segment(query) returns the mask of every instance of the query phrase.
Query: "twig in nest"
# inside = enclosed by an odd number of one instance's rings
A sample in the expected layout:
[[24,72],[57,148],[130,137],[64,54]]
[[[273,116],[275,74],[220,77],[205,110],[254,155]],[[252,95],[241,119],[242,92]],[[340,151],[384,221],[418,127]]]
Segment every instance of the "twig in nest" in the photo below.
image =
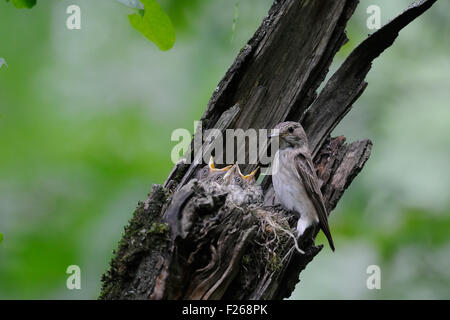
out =
[[[266,227],[267,227],[264,223],[268,225],[268,227],[272,228],[272,232],[273,231],[276,238],[278,239],[277,235],[276,230],[279,230],[286,234],[291,238],[293,239],[295,248],[299,253],[304,254],[304,251],[300,249],[298,245],[296,236],[293,233],[293,232],[281,226],[280,223],[276,222],[272,217],[275,216],[279,219],[279,215],[275,213],[271,213],[267,211],[263,211],[259,210],[257,212],[260,221],[261,221],[264,233],[265,232],[267,232]],[[280,222],[286,222],[286,218],[282,218]]]

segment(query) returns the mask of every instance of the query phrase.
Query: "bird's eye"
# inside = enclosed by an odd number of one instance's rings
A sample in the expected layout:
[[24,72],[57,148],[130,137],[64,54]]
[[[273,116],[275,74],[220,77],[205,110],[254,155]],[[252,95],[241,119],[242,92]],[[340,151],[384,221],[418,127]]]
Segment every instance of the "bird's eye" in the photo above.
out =
[[289,127],[288,130],[289,133],[293,133],[294,132],[294,128],[293,127]]

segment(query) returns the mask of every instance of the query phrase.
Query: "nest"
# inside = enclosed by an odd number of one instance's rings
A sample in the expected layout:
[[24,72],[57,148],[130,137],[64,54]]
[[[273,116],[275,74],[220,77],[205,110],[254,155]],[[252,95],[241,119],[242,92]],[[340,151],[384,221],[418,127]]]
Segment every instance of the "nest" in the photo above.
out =
[[[250,279],[247,270],[259,270],[258,274],[272,274],[281,272],[294,250],[303,254],[297,243],[295,225],[296,219],[291,213],[286,211],[279,206],[264,206],[264,198],[261,186],[257,184],[253,176],[251,179],[241,173],[237,164],[225,170],[221,169],[215,170],[213,166],[203,168],[193,183],[197,186],[197,196],[213,198],[221,195],[226,198],[217,213],[218,217],[224,212],[233,212],[233,215],[237,216],[237,220],[248,220],[251,215],[251,224],[254,228],[254,234],[248,244],[241,261],[240,285],[251,288],[256,278]],[[199,228],[203,231],[211,224],[207,222]]]

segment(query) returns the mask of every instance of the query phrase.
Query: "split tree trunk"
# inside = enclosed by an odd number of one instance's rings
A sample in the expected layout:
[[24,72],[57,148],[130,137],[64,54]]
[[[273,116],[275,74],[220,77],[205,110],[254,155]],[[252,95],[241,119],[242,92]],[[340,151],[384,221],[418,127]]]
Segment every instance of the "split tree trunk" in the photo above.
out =
[[[102,299],[280,299],[289,297],[299,279],[299,274],[323,247],[314,245],[315,233],[311,240],[300,244],[304,254],[297,252],[289,232],[295,225],[295,217],[276,206],[270,179],[265,179],[260,187],[253,185],[222,185],[203,171],[204,164],[179,163],[174,168],[163,186],[154,185],[148,199],[139,205],[128,225],[109,269],[103,277]],[[330,138],[331,132],[347,113],[366,87],[365,77],[370,69],[372,61],[394,42],[400,30],[432,6],[436,0],[425,0],[414,3],[401,14],[370,36],[355,49],[317,95],[316,91],[325,77],[334,56],[346,41],[345,26],[358,4],[358,0],[314,0],[277,0],[260,27],[240,53],[216,89],[202,118],[203,131],[216,127],[223,132],[227,129],[270,128],[283,121],[300,121],[308,136],[318,175],[323,182],[322,189],[327,209],[331,212],[352,180],[362,169],[370,154],[372,144],[369,139],[346,144],[344,137]],[[204,150],[209,150],[214,142],[203,136]],[[255,164],[240,167],[243,172],[253,171]]]

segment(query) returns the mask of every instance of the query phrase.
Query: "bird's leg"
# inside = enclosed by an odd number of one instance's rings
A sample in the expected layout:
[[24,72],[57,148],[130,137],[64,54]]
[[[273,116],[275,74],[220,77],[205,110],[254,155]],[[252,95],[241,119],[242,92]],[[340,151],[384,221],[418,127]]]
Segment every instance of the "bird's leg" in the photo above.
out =
[[304,250],[305,249],[313,245],[314,245],[314,241],[313,236],[315,233],[317,224],[312,224],[305,229],[303,233],[299,235],[297,241],[300,248]]
[[297,219],[299,219],[300,215],[297,211],[293,210],[286,210],[289,215],[295,217]]

